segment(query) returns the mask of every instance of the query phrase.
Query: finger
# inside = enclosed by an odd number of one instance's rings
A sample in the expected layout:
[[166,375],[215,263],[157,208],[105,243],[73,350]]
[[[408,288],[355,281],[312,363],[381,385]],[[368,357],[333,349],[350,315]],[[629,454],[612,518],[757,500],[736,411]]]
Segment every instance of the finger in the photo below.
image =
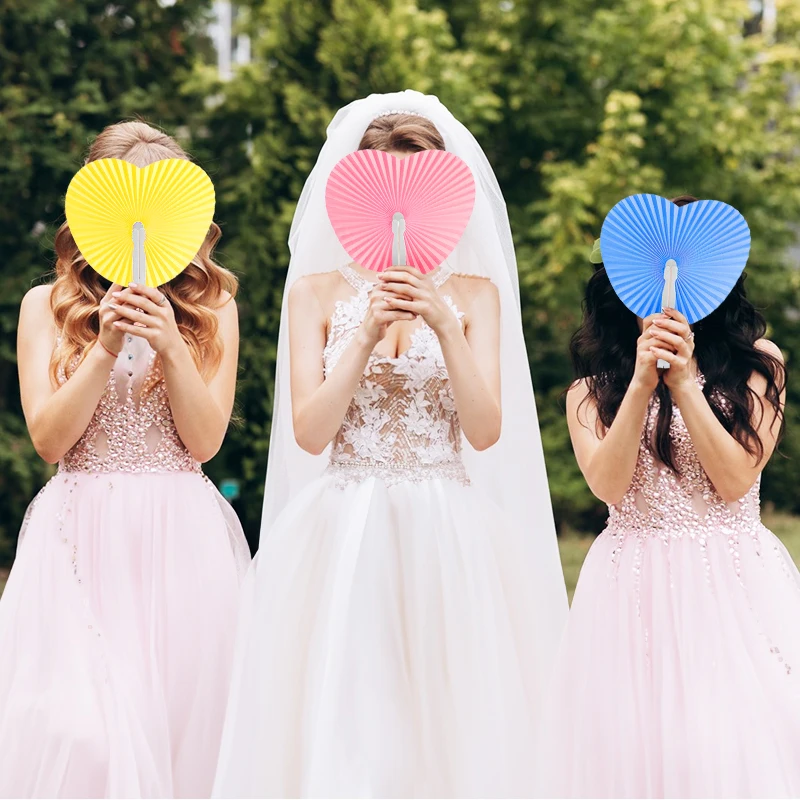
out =
[[113,310],[122,318],[150,327],[154,327],[158,319],[143,310],[125,305],[122,306],[112,305]]
[[387,282],[391,282],[407,284],[418,286],[421,278],[422,277],[420,273],[415,274],[399,267],[393,267],[390,269],[380,274],[379,278],[382,284]]
[[663,313],[672,319],[683,323],[688,325],[688,321],[686,317],[680,312],[676,309],[667,307],[667,308],[662,309]]
[[666,318],[665,315],[658,313],[649,315],[642,320],[642,327],[643,333],[646,332],[656,319],[661,318]]
[[384,324],[396,321],[412,321],[417,319],[417,315],[413,313],[405,311],[384,311],[379,314],[377,318],[379,323]]
[[387,304],[394,309],[400,309],[412,312],[419,315],[422,312],[418,301],[411,300],[407,300],[397,297],[392,297],[387,299]]
[[666,349],[654,346],[649,349],[656,357],[664,360],[671,364],[676,364],[679,358],[678,354]]
[[129,289],[138,295],[146,297],[154,303],[159,305],[164,295],[160,290],[156,288],[134,283],[127,284]]
[[386,274],[386,272],[394,271],[406,273],[418,277],[423,277],[423,273],[418,268],[413,265],[392,265],[385,270],[382,274]]
[[113,293],[122,289],[121,285],[116,283],[112,283],[109,287],[104,296],[101,302],[101,306],[103,301],[108,301],[111,297]]
[[390,292],[404,297],[411,298],[419,296],[419,289],[410,284],[393,282],[391,283],[386,283],[381,286],[381,290],[384,292]]
[[654,364],[658,357],[649,349],[645,351],[639,356],[646,365],[650,365]]
[[114,309],[107,305],[105,309],[101,308],[99,316],[101,325],[106,325],[118,319],[120,319],[120,315]]
[[669,330],[684,337],[690,332],[690,328],[688,324],[680,321],[667,318],[658,318],[653,321],[653,326],[660,329]]
[[658,335],[660,329],[652,325],[642,334],[639,341],[641,345],[648,346]]
[[148,339],[152,336],[153,332],[150,328],[129,323],[122,320],[113,322],[113,327],[126,333]]
[[652,325],[651,325],[645,329],[639,338],[640,343],[649,339],[653,337],[654,333],[654,329]]
[[131,307],[136,308],[140,308],[154,315],[158,315],[163,309],[154,302],[145,296],[126,289],[119,292],[114,292],[113,299],[116,304],[126,303]]
[[657,341],[666,343],[677,349],[686,349],[688,353],[688,342],[680,335],[663,330],[655,330],[652,338]]

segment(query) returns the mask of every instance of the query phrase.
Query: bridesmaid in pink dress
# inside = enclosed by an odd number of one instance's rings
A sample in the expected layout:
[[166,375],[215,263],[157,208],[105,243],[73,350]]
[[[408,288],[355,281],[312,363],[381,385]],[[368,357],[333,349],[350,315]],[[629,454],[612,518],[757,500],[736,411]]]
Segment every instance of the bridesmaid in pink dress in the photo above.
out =
[[[592,491],[609,505],[609,524],[593,545],[582,568],[543,729],[538,773],[543,797],[799,797],[800,788],[800,575],[783,545],[760,521],[759,477],[774,449],[782,426],[785,376],[780,350],[765,338],[765,320],[745,297],[743,277],[719,309],[690,329],[684,317],[673,309],[638,321],[619,301],[601,264],[588,284],[583,325],[572,340],[578,379],[568,392],[568,420],[576,457]],[[671,362],[670,370],[657,371],[659,356]]]
[[[234,277],[212,262],[211,253],[220,230],[213,225],[202,248],[188,268],[161,291],[144,287],[108,287],[81,257],[65,223],[56,237],[56,281],[29,291],[21,306],[18,351],[23,407],[32,440],[42,457],[60,468],[32,504],[26,517],[15,563],[0,603],[0,797],[204,797],[211,791],[229,681],[240,574],[250,558],[237,519],[201,471],[201,462],[213,457],[222,442],[233,404],[238,343]],[[164,158],[187,157],[172,139],[141,122],[108,127],[94,142],[88,159],[115,157],[142,166]]]

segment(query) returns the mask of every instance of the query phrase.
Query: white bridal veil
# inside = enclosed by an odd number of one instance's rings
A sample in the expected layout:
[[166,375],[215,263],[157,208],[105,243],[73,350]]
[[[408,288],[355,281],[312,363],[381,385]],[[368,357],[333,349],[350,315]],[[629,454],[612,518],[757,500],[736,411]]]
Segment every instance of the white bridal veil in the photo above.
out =
[[446,148],[464,160],[473,173],[477,190],[474,211],[462,239],[446,262],[456,272],[489,277],[497,286],[501,301],[502,434],[496,445],[479,453],[464,442],[464,459],[475,489],[486,492],[526,534],[529,574],[545,607],[530,621],[550,659],[564,624],[567,607],[532,384],[522,330],[517,266],[505,203],[492,168],[477,141],[436,97],[409,90],[390,94],[375,94],[347,105],[337,113],[327,129],[327,140],[300,196],[289,239],[291,257],[285,289],[279,340],[273,420],[261,536],[265,541],[279,512],[302,488],[324,471],[329,455],[313,456],[301,450],[294,439],[291,409],[287,300],[289,287],[302,275],[332,270],[351,261],[336,237],[325,208],[325,186],[331,170],[341,158],[357,149],[362,136],[371,121],[387,111],[415,112],[431,120],[443,136]]

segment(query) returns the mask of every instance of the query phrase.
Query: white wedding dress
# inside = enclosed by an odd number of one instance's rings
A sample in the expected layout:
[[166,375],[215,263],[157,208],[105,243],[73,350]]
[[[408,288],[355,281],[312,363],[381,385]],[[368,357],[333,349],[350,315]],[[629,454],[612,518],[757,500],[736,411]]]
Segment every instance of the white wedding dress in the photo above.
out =
[[[472,134],[433,96],[405,91],[360,99],[339,110],[328,127],[326,141],[300,195],[289,237],[290,260],[283,300],[260,549],[244,586],[232,686],[214,792],[218,796],[524,796],[532,794],[533,726],[540,713],[566,619],[567,603],[522,325],[516,260],[504,199],[489,162]],[[438,337],[425,323],[415,330],[408,349],[395,358],[372,355],[335,439],[323,455],[311,455],[298,447],[293,430],[287,298],[294,283],[308,274],[329,273],[342,290],[329,322],[322,367],[329,376],[366,315],[372,283],[343,264],[351,260],[335,234],[326,210],[326,181],[340,158],[355,151],[372,119],[403,110],[433,122],[450,151],[466,162],[475,180],[475,205],[469,223],[452,253],[431,277],[459,320],[453,273],[491,280],[499,295],[502,432],[496,445],[478,453],[462,434]]]
[[[461,457],[461,433],[443,356],[435,333],[423,323],[407,351],[394,358],[373,354],[332,447],[328,469],[284,508],[262,546],[246,590],[235,673],[215,794],[227,797],[272,796],[522,796],[529,792],[536,668],[536,628],[530,612],[545,602],[525,568],[524,534],[471,483]],[[346,266],[341,272],[354,289],[351,300],[337,303],[324,353],[325,374],[330,374],[365,316],[372,284]],[[454,314],[462,316],[446,293],[448,272],[440,268],[435,279]]]

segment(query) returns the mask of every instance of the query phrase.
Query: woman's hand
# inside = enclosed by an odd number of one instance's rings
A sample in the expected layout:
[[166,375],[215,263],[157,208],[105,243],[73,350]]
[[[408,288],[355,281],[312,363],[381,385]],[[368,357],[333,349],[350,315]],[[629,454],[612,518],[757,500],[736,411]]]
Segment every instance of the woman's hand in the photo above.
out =
[[131,283],[126,289],[112,292],[114,302],[109,305],[121,318],[112,325],[123,334],[129,334],[146,339],[155,352],[164,355],[168,352],[184,345],[184,343],[176,323],[172,306],[158,289]]
[[416,319],[416,314],[394,308],[390,304],[388,294],[382,291],[383,286],[379,283],[370,295],[368,309],[361,326],[364,336],[371,349],[384,338],[389,326],[396,321]]
[[386,301],[390,308],[402,310],[422,317],[429,327],[439,336],[451,326],[460,324],[436,288],[432,280],[412,266],[396,266],[379,275],[379,288],[386,296]]
[[636,388],[646,389],[650,394],[656,387],[659,380],[659,375],[656,367],[657,357],[652,351],[653,341],[653,322],[657,315],[652,315],[643,319],[643,331],[637,341],[636,358],[633,377],[631,383]]
[[685,316],[674,309],[664,309],[663,315],[655,315],[650,329],[651,339],[651,352],[657,357],[670,363],[670,368],[663,371],[663,380],[672,393],[695,383],[696,376],[693,358],[694,348],[694,335]]
[[98,339],[103,348],[110,354],[119,354],[123,347],[124,337],[124,332],[113,324],[121,318],[114,306],[112,294],[123,288],[117,284],[112,284],[101,301],[99,307],[99,330]]

